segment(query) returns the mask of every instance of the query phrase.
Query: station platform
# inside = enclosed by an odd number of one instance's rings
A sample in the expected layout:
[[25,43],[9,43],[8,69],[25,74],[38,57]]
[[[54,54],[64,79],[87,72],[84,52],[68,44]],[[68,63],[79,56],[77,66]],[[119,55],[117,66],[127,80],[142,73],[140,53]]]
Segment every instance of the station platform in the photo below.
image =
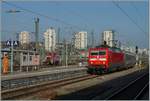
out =
[[1,74],[1,81],[6,80],[14,79],[25,78],[36,76],[38,76],[52,74],[64,72],[74,71],[78,70],[76,71],[81,70],[86,70],[87,68],[83,66],[73,65],[69,66],[59,66],[47,68],[41,68],[37,70],[33,71],[23,72],[16,72],[5,74]]

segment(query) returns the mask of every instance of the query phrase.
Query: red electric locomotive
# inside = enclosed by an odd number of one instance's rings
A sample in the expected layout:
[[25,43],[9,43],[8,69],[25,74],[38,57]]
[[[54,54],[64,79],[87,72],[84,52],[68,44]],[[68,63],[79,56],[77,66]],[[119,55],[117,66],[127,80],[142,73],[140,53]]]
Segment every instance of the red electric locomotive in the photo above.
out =
[[134,58],[135,56],[127,55],[120,49],[119,48],[105,47],[100,47],[98,48],[91,48],[89,49],[88,64],[88,72],[91,73],[100,73],[112,71],[119,69],[121,69],[125,67],[126,64],[127,66],[126,57],[128,56],[129,59],[129,57],[134,61],[129,64],[132,66],[135,64],[135,58]]
[[45,58],[44,64],[49,65],[59,65],[60,63],[60,56],[56,53],[51,53],[53,52],[49,53],[48,53]]

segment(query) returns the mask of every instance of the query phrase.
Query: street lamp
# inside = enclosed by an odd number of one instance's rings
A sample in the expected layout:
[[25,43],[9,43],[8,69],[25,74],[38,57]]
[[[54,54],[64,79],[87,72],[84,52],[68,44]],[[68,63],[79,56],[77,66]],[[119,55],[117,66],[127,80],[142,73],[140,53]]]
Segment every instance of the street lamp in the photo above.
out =
[[[11,73],[13,72],[13,44],[11,44]],[[8,13],[15,14],[21,12],[20,10],[9,10],[5,12]],[[13,42],[11,37],[11,43]]]

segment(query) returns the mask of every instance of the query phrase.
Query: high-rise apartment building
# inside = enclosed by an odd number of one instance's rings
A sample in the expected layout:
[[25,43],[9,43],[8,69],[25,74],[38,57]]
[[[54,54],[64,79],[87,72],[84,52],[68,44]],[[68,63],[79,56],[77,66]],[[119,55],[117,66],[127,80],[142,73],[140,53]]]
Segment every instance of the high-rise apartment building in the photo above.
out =
[[87,47],[87,32],[81,31],[83,32],[79,32],[75,34],[75,48],[80,49],[86,49]]
[[102,34],[102,42],[106,41],[106,44],[111,47],[115,46],[115,40],[114,35],[114,31],[110,30],[111,31],[104,31]]
[[45,46],[45,50],[47,51],[51,51],[50,52],[55,50],[56,46],[56,34],[55,29],[51,27],[52,28],[47,29],[47,30],[44,34],[45,44],[44,42]]
[[29,44],[29,40],[30,36],[29,38],[29,32],[25,31],[24,31],[20,33],[19,36],[19,41],[21,44],[21,45],[25,44]]

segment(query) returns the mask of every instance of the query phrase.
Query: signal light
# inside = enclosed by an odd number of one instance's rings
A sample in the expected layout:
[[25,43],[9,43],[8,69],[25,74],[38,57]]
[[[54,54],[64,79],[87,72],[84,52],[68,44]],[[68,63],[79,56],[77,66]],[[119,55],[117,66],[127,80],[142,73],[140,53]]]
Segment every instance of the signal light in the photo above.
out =
[[138,51],[138,46],[134,47],[136,48],[136,51],[135,51],[137,55]]

